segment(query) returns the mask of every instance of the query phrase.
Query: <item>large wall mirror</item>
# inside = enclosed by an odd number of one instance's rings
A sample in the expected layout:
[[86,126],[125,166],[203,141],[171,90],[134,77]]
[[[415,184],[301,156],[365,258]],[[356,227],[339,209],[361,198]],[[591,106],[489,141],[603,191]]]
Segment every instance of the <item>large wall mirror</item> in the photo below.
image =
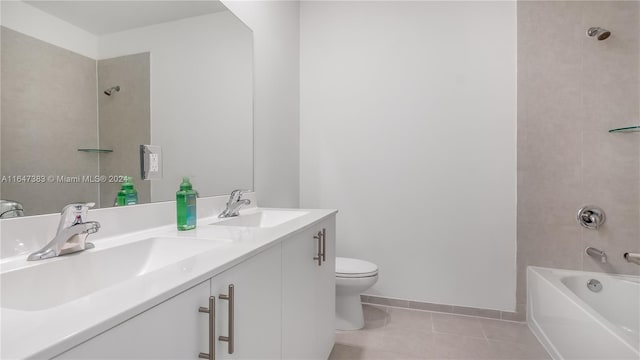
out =
[[[95,202],[98,207],[112,207],[124,178],[131,177],[138,194],[138,203],[173,200],[182,178],[187,176],[201,196],[223,195],[236,188],[253,189],[253,32],[218,1],[21,1],[1,1],[1,61],[0,194],[3,217],[55,213],[72,202]],[[144,168],[154,170],[150,179],[144,178]],[[21,205],[22,211],[10,211]]]

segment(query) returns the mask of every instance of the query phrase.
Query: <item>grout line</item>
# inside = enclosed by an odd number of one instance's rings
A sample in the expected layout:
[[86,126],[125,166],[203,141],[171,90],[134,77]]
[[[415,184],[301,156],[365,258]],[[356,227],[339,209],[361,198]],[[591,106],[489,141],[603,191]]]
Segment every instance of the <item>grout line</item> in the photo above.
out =
[[389,308],[388,307],[384,307],[384,310],[387,315],[385,318],[384,323],[382,328],[385,329],[387,326],[390,320],[391,314],[391,312],[389,312]]
[[483,336],[464,335],[460,334],[443,332],[439,331],[434,331],[433,334],[440,335],[445,335],[463,338],[468,338],[472,339],[483,340],[486,342],[488,342],[487,338],[486,338]]
[[488,344],[489,338],[488,337],[485,330],[484,325],[480,322],[481,331],[486,342],[487,342],[487,346]]
[[433,313],[431,311],[430,314],[431,320],[431,324],[432,332],[434,333],[436,332],[435,327],[435,321],[433,317]]

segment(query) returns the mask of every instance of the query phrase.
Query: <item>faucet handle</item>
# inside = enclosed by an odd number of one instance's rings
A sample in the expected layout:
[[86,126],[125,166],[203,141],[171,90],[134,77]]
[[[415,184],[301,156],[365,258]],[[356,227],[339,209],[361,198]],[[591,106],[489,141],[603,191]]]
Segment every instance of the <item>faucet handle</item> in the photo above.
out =
[[231,192],[230,199],[231,202],[239,201],[241,199],[242,195],[251,191],[252,190],[240,189],[236,189]]
[[69,212],[80,213],[86,215],[87,212],[89,208],[91,208],[95,206],[95,202],[90,202],[86,203],[73,203],[66,205],[63,209],[61,213],[63,215]]
[[88,203],[74,203],[66,205],[63,209],[61,213],[61,217],[60,222],[58,228],[58,232],[70,226],[83,223],[85,222],[87,217],[89,208],[95,207],[95,202],[90,202]]
[[597,230],[604,224],[606,220],[606,216],[604,210],[598,207],[590,205],[583,207],[578,211],[577,218],[579,224],[588,229]]

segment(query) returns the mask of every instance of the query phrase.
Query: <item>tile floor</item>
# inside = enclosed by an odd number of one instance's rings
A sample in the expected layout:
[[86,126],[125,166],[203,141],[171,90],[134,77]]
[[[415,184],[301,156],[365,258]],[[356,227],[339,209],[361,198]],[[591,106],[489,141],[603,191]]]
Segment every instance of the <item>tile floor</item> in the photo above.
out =
[[525,323],[512,322],[467,316],[395,308],[373,305],[364,305],[365,328],[358,331],[336,331],[336,343],[330,357],[331,360],[346,359],[513,359],[551,359],[528,328]]

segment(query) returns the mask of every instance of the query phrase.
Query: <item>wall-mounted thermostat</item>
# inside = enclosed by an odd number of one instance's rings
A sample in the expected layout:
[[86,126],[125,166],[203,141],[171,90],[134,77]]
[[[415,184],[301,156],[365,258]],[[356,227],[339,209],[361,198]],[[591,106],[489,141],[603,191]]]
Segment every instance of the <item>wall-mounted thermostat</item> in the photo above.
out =
[[162,161],[161,146],[157,145],[140,145],[140,154],[141,176],[143,180],[157,180],[162,178]]

